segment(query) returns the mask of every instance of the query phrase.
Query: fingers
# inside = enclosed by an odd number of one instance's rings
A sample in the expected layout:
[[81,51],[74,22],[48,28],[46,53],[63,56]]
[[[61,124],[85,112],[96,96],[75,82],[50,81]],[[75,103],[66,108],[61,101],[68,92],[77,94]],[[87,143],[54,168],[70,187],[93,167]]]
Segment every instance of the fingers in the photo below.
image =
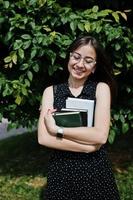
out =
[[54,114],[52,113],[56,112],[57,109],[48,109],[47,112],[47,114]]

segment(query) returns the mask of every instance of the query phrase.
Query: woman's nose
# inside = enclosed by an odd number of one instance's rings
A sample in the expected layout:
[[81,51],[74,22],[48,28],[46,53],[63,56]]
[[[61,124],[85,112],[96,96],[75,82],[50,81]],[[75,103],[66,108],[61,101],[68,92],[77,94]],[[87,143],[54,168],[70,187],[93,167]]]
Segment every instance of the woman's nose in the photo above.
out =
[[82,57],[77,64],[79,67],[84,67],[84,59]]

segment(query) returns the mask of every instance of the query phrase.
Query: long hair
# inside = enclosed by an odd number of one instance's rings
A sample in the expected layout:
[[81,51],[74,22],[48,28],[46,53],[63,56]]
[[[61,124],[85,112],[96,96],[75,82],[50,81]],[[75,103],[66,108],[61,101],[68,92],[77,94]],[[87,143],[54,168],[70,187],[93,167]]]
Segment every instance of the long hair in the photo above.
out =
[[111,91],[111,95],[112,103],[115,97],[116,97],[116,93],[117,89],[116,84],[114,77],[112,65],[110,63],[108,58],[103,49],[99,43],[94,37],[90,36],[82,36],[80,37],[79,37],[75,40],[73,42],[70,46],[68,50],[68,57],[70,54],[70,52],[73,52],[80,47],[86,45],[92,46],[94,49],[96,53],[96,68],[94,74],[92,75],[91,76],[92,79],[98,82],[104,82],[109,85]]

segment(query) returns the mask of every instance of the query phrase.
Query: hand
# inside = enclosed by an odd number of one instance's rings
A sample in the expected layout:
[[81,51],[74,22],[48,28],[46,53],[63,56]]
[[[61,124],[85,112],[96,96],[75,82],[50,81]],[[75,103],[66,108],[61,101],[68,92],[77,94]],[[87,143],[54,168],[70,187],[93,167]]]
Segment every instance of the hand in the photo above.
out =
[[58,126],[56,124],[54,119],[52,115],[56,110],[57,109],[48,109],[45,115],[44,116],[44,122],[47,129],[47,130],[50,134],[55,136],[56,135]]

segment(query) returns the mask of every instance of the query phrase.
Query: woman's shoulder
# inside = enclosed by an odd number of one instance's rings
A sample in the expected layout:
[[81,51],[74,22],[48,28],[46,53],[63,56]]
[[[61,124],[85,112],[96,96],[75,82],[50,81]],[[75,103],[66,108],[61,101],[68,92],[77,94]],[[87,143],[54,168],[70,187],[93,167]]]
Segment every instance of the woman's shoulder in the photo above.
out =
[[103,90],[101,89],[108,90],[109,89],[109,85],[107,83],[103,82],[98,82],[97,85],[97,89]]
[[43,97],[47,97],[52,95],[53,93],[53,85],[49,85],[51,86],[46,87],[43,92]]
[[100,82],[97,84],[96,93],[97,98],[99,96],[104,96],[102,97],[107,96],[109,95],[110,97],[110,88],[108,84],[104,82]]

